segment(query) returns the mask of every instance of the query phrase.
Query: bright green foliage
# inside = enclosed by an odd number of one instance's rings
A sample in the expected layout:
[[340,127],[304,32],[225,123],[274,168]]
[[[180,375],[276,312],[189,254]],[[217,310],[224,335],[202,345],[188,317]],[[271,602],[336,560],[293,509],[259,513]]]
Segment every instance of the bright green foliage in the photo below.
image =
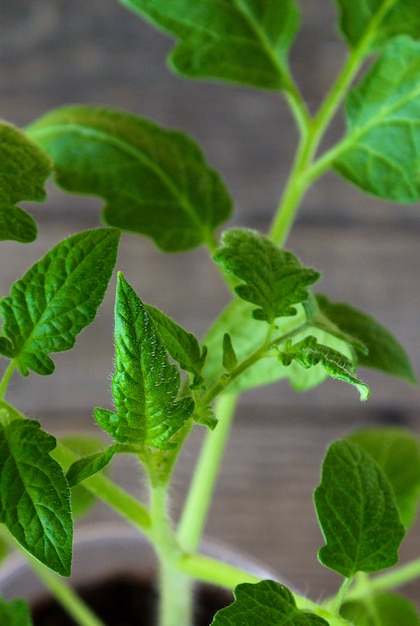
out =
[[198,341],[194,335],[186,331],[170,318],[162,312],[154,307],[147,305],[147,309],[153,321],[155,327],[166,349],[174,360],[179,364],[180,368],[192,374],[194,378],[193,383],[193,387],[199,387],[202,380],[201,373],[205,360],[207,352],[206,348],[201,349]]
[[404,349],[391,333],[374,319],[368,315],[344,303],[333,303],[324,296],[319,294],[316,297],[318,305],[323,315],[336,325],[341,331],[357,339],[367,348],[366,352],[359,349],[357,359],[360,365],[378,370],[391,375],[400,377],[412,383],[416,383],[416,378],[408,356]]
[[350,436],[350,440],[356,443],[369,453],[384,472],[393,488],[397,506],[399,510],[401,520],[406,528],[410,527],[415,520],[420,500],[420,443],[417,437],[402,428],[387,428],[364,429],[357,431]]
[[420,179],[419,175],[420,151],[420,42],[412,41],[409,37],[403,36],[390,42],[382,54],[357,87],[349,94],[346,104],[347,135],[333,165],[336,170],[349,181],[366,191],[382,198],[402,202],[414,202],[420,198]]
[[77,334],[93,321],[104,295],[115,264],[119,238],[119,232],[114,229],[98,229],[77,234],[59,243],[39,261],[19,280],[12,287],[10,295],[0,302],[0,313],[4,320],[3,331],[7,338],[2,338],[0,345],[0,352],[6,356],[15,360],[22,375],[28,375],[30,369],[39,374],[51,374],[54,369],[54,364],[48,353],[68,350],[73,347]]
[[115,371],[112,381],[113,398],[117,413],[99,409],[95,409],[95,419],[117,442],[124,443],[131,443],[163,450],[173,448],[175,444],[170,440],[191,416],[194,409],[194,402],[189,396],[177,401],[180,385],[180,375],[176,366],[170,363],[166,350],[147,309],[120,273],[118,280],[115,310]]
[[32,217],[22,209],[15,204],[22,201],[41,201],[45,200],[44,184],[52,169],[49,157],[32,141],[16,128],[0,121],[0,240],[14,240],[27,243],[35,240],[37,233],[37,227]]
[[219,175],[208,166],[199,147],[184,133],[163,129],[150,121],[133,115],[113,110],[83,106],[73,106],[59,109],[47,114],[28,129],[28,133],[49,153],[53,160],[57,183],[70,192],[100,196],[106,200],[103,217],[108,225],[150,236],[161,249],[172,252],[193,248],[208,240],[213,241],[214,229],[230,216],[232,203],[228,193]]
[[369,396],[369,388],[354,375],[354,367],[353,362],[339,352],[327,346],[320,344],[315,336],[311,335],[297,343],[288,342],[284,348],[282,348],[279,354],[279,358],[282,364],[287,366],[294,360],[306,369],[310,368],[319,363],[323,367],[330,377],[344,381],[356,386],[359,391],[361,400],[366,400]]
[[97,452],[82,458],[72,464],[66,475],[66,477],[70,487],[74,487],[93,475],[105,468],[110,462],[118,450],[118,444],[113,444],[101,452]]
[[[209,330],[204,345],[159,310],[143,304],[121,273],[118,278],[115,311],[115,371],[111,380],[115,410],[95,409],[95,421],[116,441],[107,447],[87,437],[76,455],[41,430],[38,423],[26,419],[3,399],[15,366],[23,373],[51,374],[55,366],[49,354],[71,348],[79,332],[95,318],[115,265],[120,230],[147,235],[165,252],[188,250],[204,243],[214,253],[218,228],[230,217],[233,203],[219,174],[210,167],[198,145],[183,133],[163,128],[143,118],[115,110],[85,106],[66,107],[51,112],[27,129],[27,136],[8,125],[0,124],[0,239],[32,240],[36,234],[35,222],[16,203],[43,199],[45,180],[53,167],[57,183],[69,192],[98,196],[104,200],[103,220],[112,227],[75,235],[58,244],[13,285],[9,296],[0,301],[0,314],[3,318],[0,354],[12,360],[0,383],[0,520],[25,549],[59,574],[69,575],[71,564],[72,517],[93,503],[88,487],[148,534],[161,564],[162,593],[159,621],[187,626],[193,577],[234,586],[242,573],[196,553],[237,400],[235,393],[286,378],[297,391],[313,388],[329,376],[355,385],[364,401],[370,389],[355,375],[359,364],[414,382],[416,378],[406,353],[390,333],[369,316],[345,304],[332,302],[308,289],[321,277],[276,243],[284,242],[302,199],[312,183],[330,167],[364,191],[386,199],[408,202],[420,201],[420,40],[420,0],[336,0],[342,33],[350,48],[348,56],[317,112],[305,103],[287,61],[300,24],[298,0],[119,0],[177,40],[169,58],[173,69],[188,77],[220,80],[275,91],[283,90],[299,133],[298,146],[285,189],[267,236],[237,228],[226,231],[214,256],[238,298],[229,304]],[[314,499],[325,544],[319,551],[320,562],[347,578],[335,599],[314,604],[274,581],[238,585],[233,604],[217,613],[214,626],[323,626],[345,624],[338,610],[355,626],[420,626],[419,617],[410,603],[382,591],[388,585],[416,575],[417,563],[373,582],[364,575],[350,588],[356,572],[376,572],[395,565],[405,530],[414,521],[420,498],[420,444],[413,436],[397,429],[363,430],[329,446]],[[206,439],[177,529],[168,515],[168,488],[180,449],[194,421],[217,430]],[[150,483],[150,504],[144,505],[100,476],[89,478],[107,468],[116,453],[132,453],[145,465]],[[7,605],[0,598],[0,626],[31,626],[26,607],[18,602]],[[322,152],[331,121],[346,98],[347,132],[341,141]],[[373,52],[378,55],[356,88],[350,87]],[[63,593],[61,599],[73,613],[78,601]],[[298,608],[312,606],[317,614]],[[211,404],[217,399],[217,419]]]
[[279,583],[269,580],[265,580],[255,584],[239,584],[234,591],[235,600],[233,604],[219,611],[215,616],[211,624],[213,626],[241,626],[247,624],[254,626],[266,626],[270,624],[277,626],[328,626],[327,622],[322,618],[306,611],[302,611],[297,608],[293,595],[287,588]]
[[0,597],[0,622],[1,626],[32,626],[32,620],[30,615],[29,608],[25,601],[20,599],[17,599],[7,603]]
[[[212,326],[204,340],[208,350],[208,357],[202,372],[208,387],[224,374],[223,355],[224,334],[228,331],[239,364],[247,359],[265,343],[267,336],[267,327],[254,320],[251,314],[253,306],[241,300],[237,300],[229,304]],[[228,391],[241,391],[287,379],[294,389],[301,391],[310,389],[324,381],[329,375],[321,364],[314,364],[307,370],[297,361],[288,359],[289,366],[284,365],[278,357],[278,350],[268,350],[266,355],[251,365],[229,384]],[[276,319],[276,328],[272,336],[272,344],[281,344],[285,336],[293,335],[297,341],[304,339],[309,333],[317,338],[319,344],[326,346],[340,353],[342,363],[352,360],[353,351],[349,344],[338,338],[332,333],[314,326],[308,322],[304,307],[298,304],[296,315]]]
[[418,0],[357,0],[336,0],[340,14],[339,20],[342,33],[351,47],[355,48],[367,38],[371,39],[368,51],[382,46],[390,39],[401,34],[406,34],[416,38],[420,38],[420,6]]
[[420,626],[420,617],[413,603],[402,597],[392,594],[381,594],[367,597],[365,601],[347,601],[341,608],[341,615],[348,620],[354,626]]
[[70,575],[72,547],[72,534],[73,530],[70,503],[70,492],[63,472],[60,466],[50,455],[55,446],[55,439],[41,430],[39,423],[32,420],[21,419],[12,421],[6,425],[0,425],[0,522],[4,523],[19,544],[40,561],[58,573],[65,576]]
[[296,315],[295,305],[305,301],[308,296],[307,286],[317,281],[321,275],[314,270],[303,268],[298,259],[291,253],[278,247],[266,237],[253,231],[242,229],[231,229],[224,233],[222,239],[222,247],[214,256],[214,260],[221,265],[226,273],[240,280],[243,284],[235,287],[235,292],[241,299],[259,306],[253,313],[253,318],[271,323],[278,317]]
[[288,87],[287,55],[299,27],[299,13],[295,0],[264,0],[227,0],[223,2],[216,0],[170,0],[119,0],[126,6],[139,12],[158,27],[176,37],[178,42],[169,59],[172,68],[181,74],[193,78],[203,78],[218,79],[261,88],[278,90]]
[[353,577],[358,571],[375,572],[393,566],[398,560],[398,549],[406,531],[401,523],[392,488],[385,474],[368,453],[351,441],[339,440],[330,445],[323,463],[321,484],[315,489],[314,497],[318,518],[326,543],[318,552],[321,563],[348,578]]

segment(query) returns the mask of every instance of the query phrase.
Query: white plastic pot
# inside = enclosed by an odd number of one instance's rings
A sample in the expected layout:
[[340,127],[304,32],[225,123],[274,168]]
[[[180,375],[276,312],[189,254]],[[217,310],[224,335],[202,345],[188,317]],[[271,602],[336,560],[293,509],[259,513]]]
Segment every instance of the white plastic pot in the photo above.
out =
[[[155,556],[151,547],[143,536],[132,527],[121,524],[93,524],[78,527],[75,537],[71,584],[78,587],[121,574],[132,574],[143,579],[154,579],[156,568]],[[46,598],[49,593],[21,555],[13,554],[0,566],[0,593],[6,601],[19,597],[34,603]],[[203,553],[248,571],[262,578],[278,579],[277,574],[257,561],[219,542],[204,540],[202,549]]]

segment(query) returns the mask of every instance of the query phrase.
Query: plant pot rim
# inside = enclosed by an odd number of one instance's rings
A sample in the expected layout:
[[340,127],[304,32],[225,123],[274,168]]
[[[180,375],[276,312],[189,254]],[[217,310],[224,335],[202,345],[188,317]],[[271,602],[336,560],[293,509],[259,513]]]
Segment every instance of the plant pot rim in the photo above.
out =
[[[75,529],[73,571],[70,580],[72,584],[81,585],[88,581],[104,578],[117,572],[136,573],[140,571],[143,576],[153,577],[156,570],[156,562],[153,549],[146,538],[134,527],[121,522],[90,522],[76,525]],[[7,601],[17,597],[23,597],[31,602],[46,594],[45,587],[32,571],[23,555],[15,552],[6,557],[0,567],[0,592]],[[284,581],[276,572],[255,558],[221,541],[206,537],[202,541],[200,553],[220,560],[245,570],[261,578]],[[134,549],[132,544],[136,544],[141,554]],[[105,548],[111,552],[108,557],[104,552]]]

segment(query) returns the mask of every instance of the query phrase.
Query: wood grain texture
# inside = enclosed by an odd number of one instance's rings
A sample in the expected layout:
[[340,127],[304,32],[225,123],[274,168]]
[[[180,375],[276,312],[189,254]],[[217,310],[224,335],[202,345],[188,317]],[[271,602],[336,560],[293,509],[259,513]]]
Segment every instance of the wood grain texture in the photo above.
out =
[[[51,108],[66,103],[98,104],[129,110],[168,126],[188,131],[201,143],[211,164],[222,172],[236,202],[236,212],[231,224],[266,229],[288,172],[297,136],[283,100],[277,95],[211,83],[188,82],[168,74],[163,60],[172,43],[124,10],[115,0],[41,0],[0,0],[0,117],[23,126]],[[355,390],[336,382],[302,395],[293,394],[285,383],[245,394],[225,461],[207,531],[263,559],[315,599],[333,591],[339,580],[316,562],[316,551],[322,542],[312,507],[312,491],[318,482],[320,461],[328,442],[361,425],[377,423],[400,423],[420,434],[420,389],[365,371],[364,377],[372,386],[372,400],[361,406]],[[390,328],[410,352],[416,370],[420,373],[419,309],[419,246],[420,218],[418,205],[399,207],[366,197],[331,174],[320,180],[308,196],[288,244],[306,264],[322,271],[325,277],[319,287],[333,299],[346,300],[372,314]],[[75,423],[92,427],[92,407],[110,402],[109,377],[112,370],[112,287],[96,322],[82,334],[73,353],[58,355],[56,373],[52,378],[13,379],[9,400],[56,432],[73,428]],[[201,334],[229,298],[217,272],[201,250],[169,258],[155,251],[150,241],[126,235],[118,265],[145,301],[160,307],[192,331]],[[40,238],[29,246],[3,242],[0,247],[0,293],[7,293],[10,284],[59,239],[74,232],[97,225],[101,202],[65,196],[51,186],[47,204],[29,208],[40,224]],[[292,64],[311,109],[315,109],[344,57],[344,49],[330,26],[334,17],[333,2],[326,0],[302,0],[303,27],[293,51]],[[197,429],[182,458],[172,494],[175,517],[190,477],[201,436]],[[418,525],[404,550],[404,556],[420,556],[420,529]],[[118,462],[116,475],[136,493],[139,485]],[[343,132],[340,120],[332,126],[329,141]],[[419,582],[411,585],[410,596],[419,601]],[[99,518],[111,515],[100,506],[92,516]]]

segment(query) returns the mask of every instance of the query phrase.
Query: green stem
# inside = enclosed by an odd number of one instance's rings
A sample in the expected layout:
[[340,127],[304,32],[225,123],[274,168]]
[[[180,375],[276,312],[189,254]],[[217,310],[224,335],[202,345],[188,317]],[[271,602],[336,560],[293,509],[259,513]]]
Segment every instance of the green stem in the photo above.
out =
[[[186,555],[182,556],[178,564],[179,569],[195,579],[199,581],[232,590],[238,585],[244,583],[256,584],[262,580],[260,577],[234,566],[206,556],[200,555]],[[326,608],[310,600],[306,597],[297,593],[292,592],[298,609],[310,611],[326,619],[331,626],[348,626],[348,623],[338,615],[334,614]]]
[[151,512],[153,532],[151,538],[159,560],[159,626],[189,626],[192,622],[192,615],[193,605],[191,601],[192,595],[191,591],[192,583],[191,579],[181,572],[178,564],[182,555],[181,550],[170,525],[167,509],[167,488],[159,485],[152,489],[151,500]]
[[306,168],[309,161],[309,156],[311,145],[311,135],[305,133],[301,140],[297,150],[295,159],[283,194],[279,205],[273,219],[269,233],[270,238],[280,246],[284,245],[292,226],[295,216],[308,187],[308,183],[304,183],[301,178],[301,174]]
[[198,548],[209,509],[212,496],[221,465],[223,455],[233,419],[238,397],[236,393],[223,394],[218,400],[216,412],[219,421],[214,431],[208,432],[197,464],[178,528],[178,538],[183,549],[189,552],[195,552]]
[[364,60],[377,28],[391,5],[391,0],[387,0],[374,17],[368,30],[355,49],[351,51],[336,80],[313,119],[307,114],[303,115],[301,105],[297,108],[298,98],[291,92],[288,98],[290,107],[294,113],[300,133],[300,141],[292,169],[280,203],[274,216],[269,235],[279,245],[284,245],[290,231],[298,209],[305,194],[310,185],[329,168],[334,155],[333,151],[328,151],[328,158],[320,161],[311,167],[313,160],[326,131],[348,91]]
[[368,54],[369,48],[382,21],[396,0],[385,0],[372,18],[366,31],[355,48],[351,50],[348,57],[329,92],[320,107],[316,115],[313,120],[310,159],[312,159],[332,119],[335,115]]
[[328,606],[329,610],[335,614],[339,614],[342,605],[344,600],[347,596],[349,591],[350,586],[354,580],[351,578],[345,578],[344,582],[343,582],[338,591],[335,597]]
[[16,367],[15,361],[13,360],[12,360],[6,369],[0,382],[0,399],[4,399],[10,379]]
[[207,406],[221,394],[226,388],[230,384],[251,366],[263,358],[270,346],[269,332],[268,337],[263,345],[256,350],[229,373],[223,374],[219,379],[200,400],[200,402],[203,406]]
[[347,596],[348,600],[355,600],[364,598],[375,593],[387,591],[391,590],[410,582],[420,577],[420,557],[410,562],[395,568],[388,572],[371,577],[364,577],[359,580],[349,592]]
[[298,130],[303,138],[306,134],[311,123],[311,118],[303,98],[297,86],[294,81],[293,77],[289,74],[287,83],[284,91],[284,95],[289,105],[290,110],[294,117]]
[[31,558],[29,561],[32,568],[52,594],[60,603],[65,609],[70,616],[72,616],[79,626],[105,626],[103,622],[98,618],[73,590],[70,586],[40,563]]

